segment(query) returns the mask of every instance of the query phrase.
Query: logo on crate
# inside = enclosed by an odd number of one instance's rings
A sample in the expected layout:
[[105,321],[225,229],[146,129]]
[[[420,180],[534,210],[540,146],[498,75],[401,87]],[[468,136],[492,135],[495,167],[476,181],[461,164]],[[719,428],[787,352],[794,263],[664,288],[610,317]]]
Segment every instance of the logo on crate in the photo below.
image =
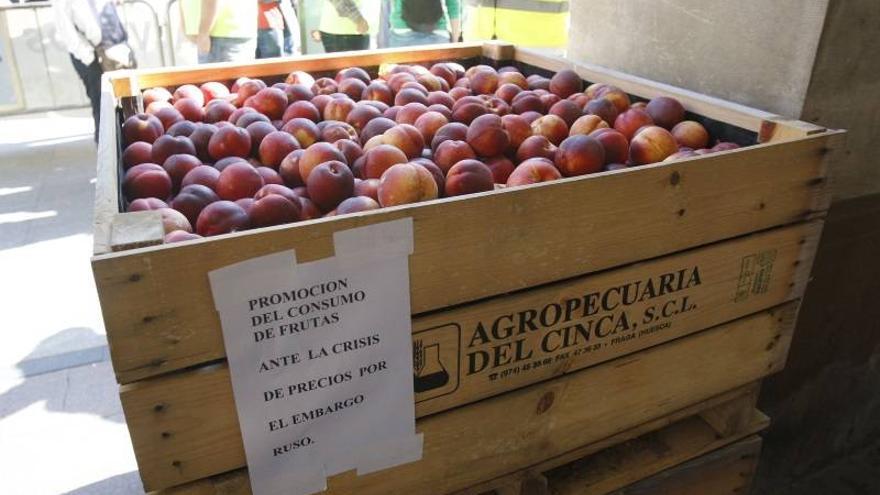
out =
[[742,257],[741,268],[735,295],[734,302],[740,302],[745,300],[751,295],[757,295],[767,292],[772,273],[773,265],[777,255],[777,250],[773,249]]
[[413,335],[413,362],[414,386],[417,403],[452,393],[458,388],[459,382],[460,338],[461,330],[458,324],[448,324],[420,331]]

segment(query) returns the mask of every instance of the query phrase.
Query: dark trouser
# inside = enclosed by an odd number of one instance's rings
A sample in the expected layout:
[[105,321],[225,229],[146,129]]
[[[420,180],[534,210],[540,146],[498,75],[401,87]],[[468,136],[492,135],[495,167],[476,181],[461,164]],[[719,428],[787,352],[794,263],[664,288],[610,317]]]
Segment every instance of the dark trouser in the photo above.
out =
[[100,118],[101,82],[102,70],[96,56],[91,64],[87,66],[74,56],[70,55],[74,68],[85,87],[86,93],[90,101],[95,126],[94,135],[94,139],[97,144],[98,138]]
[[257,39],[256,58],[260,59],[278,57],[282,56],[283,34],[283,30],[267,29],[259,29]]
[[369,43],[370,39],[368,34],[360,35],[344,35],[328,33],[321,31],[321,39],[325,52],[334,52],[360,50],[365,50],[369,48]]

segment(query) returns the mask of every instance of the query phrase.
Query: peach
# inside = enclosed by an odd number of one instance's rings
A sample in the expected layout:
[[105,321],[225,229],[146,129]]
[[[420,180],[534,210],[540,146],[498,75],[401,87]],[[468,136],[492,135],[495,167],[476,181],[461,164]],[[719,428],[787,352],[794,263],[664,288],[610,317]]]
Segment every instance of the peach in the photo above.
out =
[[271,194],[255,200],[248,210],[248,214],[250,221],[252,227],[262,227],[285,224],[295,222],[301,220],[301,211],[299,202],[295,199],[291,200],[280,195]]
[[684,120],[685,116],[685,109],[681,103],[675,98],[664,96],[659,96],[650,100],[644,108],[653,120],[655,124],[668,130],[672,129],[676,125]]
[[368,179],[377,179],[381,177],[385,171],[394,165],[408,162],[408,157],[404,152],[393,146],[386,144],[381,144],[364,153],[363,172],[363,176]]
[[355,179],[353,194],[353,196],[366,196],[378,201],[378,191],[379,179],[371,178],[373,179]]
[[566,99],[576,104],[579,108],[584,109],[587,104],[590,100],[590,99],[586,94],[582,92],[578,92],[571,95]]
[[338,161],[329,161],[320,164],[311,171],[306,180],[306,186],[310,199],[323,211],[329,211],[333,209],[344,200],[352,196],[354,185],[354,178],[351,171],[345,163]]
[[506,184],[508,187],[532,184],[560,179],[562,176],[559,171],[550,160],[543,158],[531,158],[520,163],[509,177]]
[[151,162],[152,145],[149,143],[141,141],[136,141],[127,146],[123,152],[122,155],[123,168],[127,170],[135,165]]
[[287,97],[289,105],[298,101],[310,101],[315,96],[310,87],[303,84],[288,84],[283,90]]
[[610,126],[614,124],[619,112],[616,106],[609,100],[605,98],[599,98],[589,101],[584,110],[587,114],[595,115],[599,117]]
[[360,100],[363,93],[367,86],[365,82],[355,78],[347,78],[339,82],[338,87],[339,92],[345,94],[354,101]]
[[498,85],[499,87],[506,84],[511,84],[517,86],[522,89],[528,89],[528,83],[526,77],[521,73],[515,69],[504,71],[503,73],[499,71],[498,80]]
[[690,149],[685,150],[680,150],[670,155],[663,160],[663,162],[669,162],[691,157],[699,156],[701,155]]
[[355,103],[351,98],[345,97],[343,98],[334,98],[325,105],[323,112],[323,116],[324,120],[340,121],[345,122],[349,113],[354,109]]
[[173,107],[159,108],[153,115],[163,123],[163,127],[167,131],[173,124],[186,120],[179,110]]
[[401,123],[413,125],[418,117],[427,112],[427,106],[421,103],[415,102],[404,104],[398,111],[395,120],[397,123]]
[[366,83],[370,83],[370,77],[366,70],[362,68],[358,67],[350,67],[339,70],[336,75],[335,79],[338,83],[346,79],[352,78],[360,81]]
[[443,197],[445,194],[445,174],[434,162],[427,158],[417,158],[410,162],[426,168],[432,176],[438,188],[438,197]]
[[630,108],[646,109],[647,105],[647,102],[643,101],[639,101],[631,104]]
[[333,143],[341,139],[358,140],[358,133],[352,126],[344,122],[338,121],[324,121],[325,126],[318,126],[321,130],[321,140],[325,141],[329,143]]
[[597,139],[605,150],[605,164],[618,163],[625,163],[629,156],[629,142],[623,134],[613,129],[607,128],[600,128],[589,134],[593,138]]
[[555,160],[555,164],[564,176],[577,176],[601,171],[605,162],[605,152],[601,143],[596,138],[579,134],[568,137],[559,145]]
[[[238,120],[239,118],[245,114],[250,113],[259,114],[255,109],[248,107],[241,107],[243,108],[238,108],[230,114],[226,120],[234,125]],[[268,121],[268,118],[264,119]]]
[[335,80],[327,77],[323,77],[316,79],[311,88],[312,92],[316,95],[329,95],[338,92],[338,86]]
[[708,144],[709,140],[709,134],[703,125],[694,121],[683,121],[673,126],[671,132],[679,146],[695,149],[705,148]]
[[196,151],[195,146],[189,138],[184,136],[177,136],[163,135],[156,140],[152,145],[151,154],[152,162],[159,164],[164,163],[167,158],[175,154],[184,154],[195,155]]
[[511,160],[504,156],[499,156],[490,158],[485,161],[485,165],[489,168],[492,174],[494,183],[497,184],[505,184],[507,181],[510,175],[515,169],[515,165]]
[[454,87],[449,90],[449,96],[453,98],[456,101],[466,96],[469,96],[473,94],[468,88],[460,87]]
[[412,203],[434,199],[438,197],[437,184],[429,171],[424,167],[414,163],[398,163],[387,169],[381,176],[377,192],[380,205],[385,207]]
[[644,110],[638,109],[629,109],[618,116],[615,120],[613,127],[624,135],[628,140],[632,139],[637,130],[644,126],[653,125],[653,120],[649,114]]
[[375,106],[364,104],[358,104],[347,114],[345,121],[355,129],[360,134],[364,127],[373,119],[381,117],[381,113]]
[[220,171],[211,166],[201,165],[188,172],[181,181],[181,188],[184,188],[189,185],[196,184],[203,185],[215,191],[220,172]]
[[257,172],[255,168],[245,163],[234,163],[229,165],[221,172],[216,185],[216,192],[221,199],[234,201],[235,200],[247,197],[252,197],[264,184],[261,175]]
[[614,86],[606,85],[597,90],[595,98],[602,98],[607,99],[613,103],[618,111],[618,113],[622,113],[629,109],[631,105],[631,101],[628,95],[622,90]]
[[244,208],[231,201],[221,200],[212,203],[206,206],[200,213],[197,219],[196,226],[196,231],[199,235],[206,236],[211,236],[226,233],[244,230],[248,229],[250,223],[248,215]]
[[289,187],[278,184],[270,183],[265,185],[254,194],[254,199],[257,200],[269,195],[274,194],[282,196],[292,201],[296,201],[299,196]]
[[169,108],[173,109],[172,103],[165,101],[155,101],[145,108],[145,113],[150,115],[154,115],[160,110]]
[[557,103],[562,100],[559,96],[552,93],[538,95],[543,107],[543,112],[549,113],[550,108]]
[[491,94],[495,92],[499,85],[499,77],[496,71],[491,68],[476,71],[469,77],[471,90],[476,94]]
[[148,143],[152,143],[164,134],[164,127],[161,121],[155,116],[144,113],[138,113],[128,118],[124,123],[122,127],[122,132],[125,144],[130,144],[138,141],[142,141]]
[[501,117],[502,121],[502,126],[507,133],[510,139],[510,144],[507,151],[515,154],[516,151],[525,139],[532,135],[532,131],[530,125],[521,115],[509,114]]
[[476,154],[472,147],[467,142],[459,140],[446,140],[439,144],[434,153],[434,161],[439,168],[445,173],[457,162],[467,159],[476,159]]
[[175,103],[180,100],[187,98],[193,99],[199,107],[202,107],[205,103],[204,95],[199,87],[191,84],[184,84],[176,89],[173,93],[172,98],[172,102]]
[[176,231],[192,232],[192,227],[190,221],[180,212],[171,208],[161,208],[157,210],[160,213],[164,232],[167,234]]
[[539,89],[549,90],[550,83],[550,79],[536,74],[534,74],[527,77],[526,79],[530,90]]
[[288,122],[293,119],[298,118],[302,118],[307,119],[313,122],[317,122],[321,120],[321,115],[317,107],[310,101],[301,100],[294,102],[288,106],[282,115],[281,121]]
[[166,171],[160,166],[154,163],[144,163],[135,166],[126,171],[122,184],[122,188],[126,198],[130,200],[152,197],[160,199],[168,198],[171,194],[172,190],[172,180]]
[[271,124],[271,120],[266,116],[260,113],[256,112],[250,112],[242,115],[236,120],[235,125],[238,127],[245,128],[249,125],[255,122],[261,121]]
[[286,77],[284,82],[288,84],[301,84],[309,87],[313,85],[315,81],[314,77],[307,72],[298,70],[292,72]]
[[511,108],[514,113],[518,114],[522,114],[529,111],[544,112],[544,105],[539,96],[530,91],[528,92],[521,92],[514,97],[511,102]]
[[225,85],[219,82],[213,81],[207,82],[200,85],[199,88],[203,95],[205,104],[206,104],[214,100],[218,100],[228,98],[230,94],[229,88]]
[[431,74],[423,74],[416,77],[417,82],[430,92],[448,90],[450,86],[444,79],[435,76]]
[[413,126],[405,124],[400,124],[389,129],[382,134],[382,139],[385,144],[389,144],[398,148],[409,158],[415,158],[420,156],[425,146],[425,141],[418,129]]
[[[453,108],[452,113],[453,120],[464,124],[469,125],[477,118],[490,112],[482,101],[478,102],[467,101],[463,98],[458,100]],[[460,105],[458,104],[461,102],[465,102]]]
[[740,147],[738,144],[731,142],[722,142],[720,141],[710,149],[714,152],[725,151],[736,149]]
[[386,131],[397,124],[392,120],[384,117],[377,117],[370,120],[363,128],[359,135],[361,144],[365,144],[367,141],[376,136],[381,136]]
[[431,142],[439,129],[449,123],[448,119],[440,113],[432,111],[429,111],[419,116],[414,123],[414,127],[422,134],[425,143]]
[[455,122],[451,122],[439,128],[431,142],[431,148],[435,151],[441,142],[448,140],[455,140],[464,141],[466,138],[468,127],[461,123]]
[[456,100],[446,92],[438,91],[433,91],[428,94],[427,98],[429,107],[435,105],[442,105],[450,110],[454,104]]
[[180,189],[181,183],[183,179],[189,172],[202,164],[198,158],[192,155],[186,154],[176,154],[170,156],[164,161],[162,166],[168,174],[172,181],[172,189],[175,193]]
[[301,147],[309,147],[320,139],[320,132],[316,124],[311,120],[304,118],[293,118],[287,122],[282,126],[281,131],[290,135],[298,142]]
[[579,75],[571,69],[563,69],[555,74],[550,80],[549,87],[549,91],[557,95],[561,98],[566,98],[572,94],[579,92],[583,90],[583,83]]
[[228,120],[229,116],[236,110],[235,106],[224,100],[212,100],[205,108],[204,122],[213,123]]
[[361,100],[373,100],[382,102],[390,106],[394,104],[394,93],[387,83],[378,81],[373,81],[366,86],[361,95]]
[[403,107],[399,106],[392,106],[383,111],[382,117],[387,118],[391,120],[396,120],[397,115],[399,111]]
[[164,236],[163,242],[167,244],[202,238],[202,236],[194,233],[181,230],[177,230],[169,233]]
[[143,104],[145,108],[155,101],[168,102],[174,97],[165,87],[155,87],[143,91],[142,98],[143,96]]
[[427,110],[430,112],[436,112],[442,115],[447,121],[447,122],[452,121],[452,111],[447,107],[443,105],[439,104],[434,104],[429,106]]
[[501,117],[490,114],[477,117],[468,129],[466,137],[467,142],[479,156],[494,156],[502,154],[510,144],[510,138],[503,126]]
[[552,143],[558,146],[569,134],[569,130],[564,120],[556,115],[551,114],[540,117],[531,123],[531,127],[533,135],[541,135],[545,137]]
[[495,96],[500,98],[506,102],[511,103],[514,97],[523,91],[523,90],[520,86],[513,84],[508,83],[500,86],[495,92]]
[[245,212],[249,214],[252,207],[255,201],[252,197],[245,197],[234,201],[234,203],[241,207]]
[[348,198],[341,202],[336,208],[336,214],[339,215],[374,210],[380,208],[379,204],[375,199],[365,196],[353,196],[355,197]]
[[304,186],[304,182],[299,171],[299,161],[306,150],[300,149],[290,153],[284,158],[279,166],[278,172],[285,184],[290,187]]
[[455,73],[447,64],[443,63],[437,63],[432,65],[430,69],[431,74],[432,74],[443,79],[451,86],[455,84],[457,77]]
[[428,104],[427,94],[422,92],[414,88],[410,87],[408,88],[404,88],[394,96],[394,106],[403,106],[409,103],[420,103],[426,107]]
[[339,161],[345,163],[346,159],[345,155],[336,147],[333,144],[325,142],[317,142],[307,148],[299,159],[299,173],[303,182],[307,184],[308,178],[312,170],[320,164],[331,161]]
[[130,202],[126,211],[129,212],[156,210],[162,208],[166,208],[169,206],[166,202],[154,197],[149,197],[147,198],[139,198]]
[[248,161],[240,157],[226,157],[217,161],[213,164],[214,168],[221,172],[228,166],[235,163],[243,163],[251,165]]
[[182,98],[173,103],[174,108],[182,115],[184,119],[195,122],[202,121],[205,117],[205,109],[195,100],[191,98]]
[[543,135],[533,135],[524,140],[517,150],[516,155],[517,162],[521,162],[533,158],[544,158],[553,161],[556,155],[557,147],[552,143]]
[[669,156],[678,151],[678,145],[675,139],[670,132],[663,128],[658,126],[648,126],[637,133],[632,139],[630,143],[630,161],[636,165],[640,165],[662,161]]
[[284,158],[291,152],[300,148],[300,144],[295,137],[286,132],[280,131],[275,131],[266,135],[262,140],[259,146],[258,154],[260,162],[264,165],[273,169],[277,169]]
[[417,91],[426,97],[430,91],[422,84],[416,80],[417,81],[409,81],[405,82],[400,86],[400,90],[397,92],[407,89],[413,89]]
[[447,196],[455,196],[480,192],[489,191],[494,190],[494,178],[491,170],[487,165],[477,160],[467,159],[458,162],[449,169],[446,176],[445,191]]
[[313,97],[310,101],[315,107],[318,111],[319,115],[323,115],[324,109],[329,102],[333,99],[331,96],[324,94],[320,94]]
[[211,137],[208,144],[208,152],[211,158],[215,160],[230,156],[247,157],[251,149],[251,142],[250,135],[247,130],[239,127],[224,127],[219,129]]
[[[527,111],[520,114],[519,115],[531,126],[531,123],[543,116],[543,114],[535,111]],[[531,133],[531,127],[530,131]]]
[[583,110],[570,100],[561,100],[551,106],[548,112],[561,118],[565,121],[566,125],[570,127],[575,121],[583,115]]
[[259,121],[249,124],[246,129],[251,139],[251,154],[257,156],[259,153],[259,148],[264,138],[273,132],[277,132],[275,128],[272,124],[262,121]]
[[177,122],[170,127],[165,133],[172,136],[182,136],[189,137],[195,129],[197,125],[197,123],[186,120]]
[[570,136],[578,134],[588,135],[597,129],[604,128],[609,128],[609,124],[597,115],[589,114],[577,119],[571,126],[569,132]]
[[363,150],[359,144],[355,140],[349,139],[340,139],[333,142],[334,145],[342,152],[345,157],[345,163],[353,164],[355,161],[363,155]]
[[206,206],[220,199],[214,191],[208,187],[200,184],[191,184],[182,188],[171,202],[170,206],[184,215],[192,226],[196,224],[199,214]]

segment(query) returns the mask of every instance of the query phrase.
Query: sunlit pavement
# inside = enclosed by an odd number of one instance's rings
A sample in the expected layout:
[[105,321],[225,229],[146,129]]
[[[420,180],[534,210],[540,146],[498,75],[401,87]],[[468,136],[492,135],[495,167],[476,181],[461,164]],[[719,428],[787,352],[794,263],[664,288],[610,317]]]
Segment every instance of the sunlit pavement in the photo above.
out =
[[0,494],[143,494],[108,355],[104,330],[90,266],[95,169],[95,151],[90,113],[85,109],[0,118],[0,278],[0,459]]

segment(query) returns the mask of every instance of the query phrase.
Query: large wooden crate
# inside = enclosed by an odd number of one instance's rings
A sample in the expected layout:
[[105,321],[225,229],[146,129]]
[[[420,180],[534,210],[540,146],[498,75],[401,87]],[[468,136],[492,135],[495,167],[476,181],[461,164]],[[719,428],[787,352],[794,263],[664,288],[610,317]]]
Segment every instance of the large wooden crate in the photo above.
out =
[[[419,462],[360,477],[344,474],[330,479],[330,493],[448,493],[475,489],[542,463],[560,458],[762,378],[783,367],[800,297],[803,293],[829,201],[828,161],[844,134],[627,75],[545,56],[499,43],[379,51],[195,68],[150,70],[112,74],[104,80],[93,264],[115,372],[142,479],[148,491],[177,486],[196,493],[218,485],[210,477],[229,472],[223,479],[246,480],[245,460],[220,327],[207,276],[209,271],[256,256],[294,248],[301,262],[332,256],[334,232],[406,217],[413,218],[414,251],[409,260],[414,344],[438,344],[448,377],[445,385],[416,393],[417,430],[425,434],[424,457]],[[751,146],[694,158],[510,189],[249,231],[178,244],[162,245],[158,217],[151,213],[120,213],[118,130],[123,116],[140,108],[139,89],[248,76],[272,80],[295,70],[330,72],[352,65],[375,67],[384,62],[427,63],[443,60],[520,66],[527,73],[573,68],[587,81],[616,84],[637,99],[673,95],[716,136]],[[542,326],[522,325],[476,347],[470,346],[475,326],[542,318],[568,309],[568,316]],[[582,311],[605,294],[619,294],[636,283],[651,294],[624,307]],[[522,358],[485,370],[467,370],[471,352]]]

